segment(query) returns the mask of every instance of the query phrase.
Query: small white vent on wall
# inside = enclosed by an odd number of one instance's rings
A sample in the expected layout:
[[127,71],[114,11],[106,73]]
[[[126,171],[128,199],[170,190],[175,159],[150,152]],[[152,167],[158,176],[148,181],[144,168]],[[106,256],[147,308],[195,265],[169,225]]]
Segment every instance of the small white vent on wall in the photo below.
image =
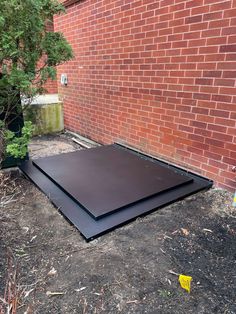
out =
[[67,74],[61,74],[61,85],[67,86],[68,84],[68,79]]

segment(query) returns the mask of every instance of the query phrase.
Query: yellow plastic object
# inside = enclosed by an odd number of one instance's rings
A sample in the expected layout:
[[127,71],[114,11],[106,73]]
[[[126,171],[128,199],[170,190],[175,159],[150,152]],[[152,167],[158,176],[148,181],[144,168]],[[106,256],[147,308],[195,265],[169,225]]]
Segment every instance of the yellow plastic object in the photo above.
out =
[[188,291],[188,293],[190,293],[191,285],[192,277],[190,276],[183,275],[179,275],[179,281],[182,288]]
[[232,204],[235,208],[236,206],[236,192],[235,192],[233,200],[233,204]]

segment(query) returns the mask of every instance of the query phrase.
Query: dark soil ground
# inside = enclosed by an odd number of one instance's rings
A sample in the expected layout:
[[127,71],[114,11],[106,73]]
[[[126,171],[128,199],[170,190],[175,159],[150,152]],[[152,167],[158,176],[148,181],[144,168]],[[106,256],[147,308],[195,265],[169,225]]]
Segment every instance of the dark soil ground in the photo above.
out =
[[[154,213],[118,229],[87,244],[77,230],[64,219],[59,212],[37,188],[17,171],[14,171],[8,181],[2,184],[0,192],[0,299],[4,294],[4,290],[7,284],[7,273],[16,271],[18,275],[15,281],[16,288],[20,295],[17,313],[62,314],[81,313],[102,313],[106,314],[121,313],[125,314],[138,313],[160,314],[183,313],[214,313],[225,314],[236,313],[236,212],[231,206],[233,194],[222,190],[214,189],[196,194],[184,200],[158,210]],[[73,150],[80,148],[64,135],[63,136],[35,139],[31,145],[32,155],[37,156]],[[177,276],[168,271],[189,275],[193,277],[191,293],[189,294],[180,287]],[[1,183],[8,174],[0,172]],[[7,263],[7,256],[12,262],[12,266]]]

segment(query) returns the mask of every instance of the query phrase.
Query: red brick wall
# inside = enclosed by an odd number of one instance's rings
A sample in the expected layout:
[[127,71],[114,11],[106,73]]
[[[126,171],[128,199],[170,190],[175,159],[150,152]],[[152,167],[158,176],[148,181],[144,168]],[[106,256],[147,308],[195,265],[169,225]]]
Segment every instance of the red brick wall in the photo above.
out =
[[50,94],[57,94],[58,92],[57,81],[48,80],[46,84],[44,85],[44,89],[45,88],[47,93]]
[[152,154],[194,170],[213,179],[220,186],[233,190],[236,186],[231,168],[236,164],[236,21],[236,1],[206,0],[157,0],[85,0],[69,6],[66,14],[55,18],[55,30],[63,32],[73,47],[76,57],[75,59],[58,68],[58,74],[67,73],[69,81],[68,87],[59,87],[59,93],[64,97],[65,124],[68,129],[72,130],[102,143],[110,143],[119,140]]

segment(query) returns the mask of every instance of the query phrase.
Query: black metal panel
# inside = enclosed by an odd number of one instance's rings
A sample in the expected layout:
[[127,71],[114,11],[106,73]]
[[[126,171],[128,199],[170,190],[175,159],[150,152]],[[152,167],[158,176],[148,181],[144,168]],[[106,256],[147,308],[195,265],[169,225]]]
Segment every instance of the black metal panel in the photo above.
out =
[[176,188],[151,197],[147,199],[131,205],[126,208],[113,213],[98,220],[93,219],[93,217],[73,200],[69,195],[65,193],[48,177],[29,161],[22,164],[20,168],[49,198],[54,204],[63,214],[82,234],[86,240],[91,240],[142,215],[149,213],[154,210],[176,201],[201,190],[209,188],[212,186],[213,182],[200,176],[190,173],[178,168],[171,166],[160,161],[156,160],[156,163],[164,167],[188,176],[192,181],[188,184],[180,186]]
[[99,219],[120,209],[145,199],[151,196],[156,195],[181,185],[190,183],[192,179],[185,175],[161,165],[148,159],[142,158],[131,151],[120,147],[116,145],[109,145],[86,150],[69,153],[35,160],[33,163],[56,184],[87,210],[95,219]]

